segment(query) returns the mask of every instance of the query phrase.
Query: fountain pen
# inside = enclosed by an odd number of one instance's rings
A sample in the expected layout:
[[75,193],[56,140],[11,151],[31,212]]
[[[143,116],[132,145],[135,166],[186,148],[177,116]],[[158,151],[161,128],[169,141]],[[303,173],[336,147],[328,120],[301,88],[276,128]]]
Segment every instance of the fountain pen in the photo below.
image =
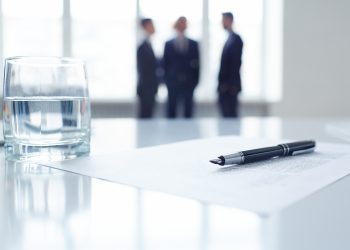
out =
[[241,164],[250,163],[265,160],[277,157],[290,156],[296,155],[298,154],[309,153],[314,151],[317,143],[313,140],[307,140],[305,141],[299,141],[290,143],[280,144],[276,146],[262,148],[243,151],[228,155],[220,156],[215,159],[209,161],[212,163],[217,164],[222,166],[226,165]]

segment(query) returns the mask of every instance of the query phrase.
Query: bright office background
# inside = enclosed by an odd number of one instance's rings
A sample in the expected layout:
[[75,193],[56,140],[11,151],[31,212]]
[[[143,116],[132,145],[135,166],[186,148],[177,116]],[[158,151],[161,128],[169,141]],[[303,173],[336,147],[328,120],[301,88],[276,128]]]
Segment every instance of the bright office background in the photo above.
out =
[[[198,117],[206,116],[219,116],[214,102],[216,93],[216,79],[219,63],[219,58],[226,35],[221,26],[221,11],[232,11],[236,17],[235,28],[245,41],[242,71],[243,84],[242,103],[242,115],[263,115],[309,117],[314,116],[325,116],[350,117],[350,86],[349,61],[350,55],[349,0],[182,0],[49,0],[0,0],[0,68],[4,57],[18,55],[69,56],[80,57],[87,60],[90,90],[93,101],[95,114],[100,115],[126,117],[134,116],[136,112],[135,106],[136,68],[135,61],[136,47],[141,35],[137,20],[144,16],[152,17],[155,21],[157,33],[153,40],[156,53],[161,56],[165,41],[173,36],[172,24],[179,15],[186,15],[189,21],[188,35],[201,43],[201,81],[196,94]],[[167,98],[164,88],[160,92],[160,100]],[[159,108],[159,116],[163,116],[162,112]]]
[[[23,55],[40,56],[70,56],[83,58],[87,63],[91,98],[96,101],[131,102],[135,100],[135,93],[137,77],[136,72],[136,48],[141,36],[138,20],[143,17],[150,17],[154,19],[157,34],[153,37],[153,44],[156,54],[161,58],[165,41],[174,37],[173,22],[181,15],[186,16],[189,23],[188,36],[200,42],[201,50],[201,79],[195,98],[200,101],[214,101],[216,96],[217,76],[221,52],[227,35],[221,27],[221,13],[225,11],[233,11],[235,18],[235,28],[244,41],[244,48],[242,72],[243,90],[242,98],[248,100],[263,100],[268,101],[279,100],[281,93],[281,82],[277,75],[270,74],[266,66],[266,60],[272,60],[279,57],[280,49],[274,49],[266,56],[269,26],[273,18],[280,18],[275,1],[265,0],[174,0],[167,1],[159,0],[49,0],[1,0],[1,14],[0,41],[2,46],[1,61],[6,57]],[[167,94],[164,87],[160,89],[159,99],[164,100]],[[266,15],[267,10],[271,10],[268,19]],[[278,68],[275,72],[281,72]]]

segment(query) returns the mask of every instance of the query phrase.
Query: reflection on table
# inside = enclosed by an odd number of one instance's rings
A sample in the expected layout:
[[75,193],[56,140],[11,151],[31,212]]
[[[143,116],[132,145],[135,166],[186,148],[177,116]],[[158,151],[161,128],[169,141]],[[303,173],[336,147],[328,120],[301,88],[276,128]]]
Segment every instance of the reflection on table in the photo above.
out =
[[1,176],[5,181],[5,187],[2,191],[3,194],[1,216],[4,220],[0,227],[2,234],[1,241],[6,248],[25,249],[29,246],[34,246],[38,249],[111,249],[115,247],[123,249],[228,249],[234,244],[239,249],[256,249],[259,245],[259,228],[260,222],[258,216],[252,213],[225,207],[205,204],[192,200],[165,194],[138,189],[134,187],[102,181],[33,164],[6,162],[5,168],[1,169]]

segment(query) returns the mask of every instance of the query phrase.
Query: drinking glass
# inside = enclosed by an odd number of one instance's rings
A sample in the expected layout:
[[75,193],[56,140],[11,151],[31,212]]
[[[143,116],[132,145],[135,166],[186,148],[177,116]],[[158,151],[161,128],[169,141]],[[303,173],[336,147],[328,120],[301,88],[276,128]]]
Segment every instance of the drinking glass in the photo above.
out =
[[4,93],[3,108],[3,124],[6,158],[15,160],[56,161],[75,158],[89,153],[90,149],[90,104],[85,66],[84,62],[78,59],[70,58],[42,57],[13,57],[5,59],[3,95]]

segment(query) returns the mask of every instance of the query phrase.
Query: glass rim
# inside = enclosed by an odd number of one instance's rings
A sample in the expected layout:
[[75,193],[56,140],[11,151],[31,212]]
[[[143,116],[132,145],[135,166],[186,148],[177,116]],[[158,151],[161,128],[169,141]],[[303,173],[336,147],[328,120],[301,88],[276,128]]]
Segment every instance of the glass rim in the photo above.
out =
[[66,66],[81,65],[85,65],[85,61],[81,59],[73,57],[68,57],[48,56],[12,56],[14,57],[9,57],[5,58],[5,64],[9,63],[12,64],[22,65],[33,66]]

